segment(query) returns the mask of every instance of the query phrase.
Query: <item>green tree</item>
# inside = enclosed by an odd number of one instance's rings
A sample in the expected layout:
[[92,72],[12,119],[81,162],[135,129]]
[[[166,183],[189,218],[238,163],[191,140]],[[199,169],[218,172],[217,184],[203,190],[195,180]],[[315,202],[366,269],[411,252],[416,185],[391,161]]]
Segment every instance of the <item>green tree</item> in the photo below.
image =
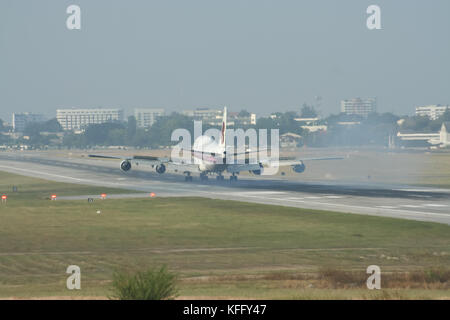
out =
[[[191,118],[177,113],[173,113],[169,116],[159,117],[149,130],[150,140],[151,146],[168,146],[173,145],[179,143],[176,141],[171,141],[171,136],[173,131],[177,129],[184,129],[188,130],[193,138],[193,130],[194,124]],[[206,126],[203,126],[203,130],[207,130]]]
[[448,107],[447,107],[445,112],[444,113],[439,119],[440,122],[445,122],[450,121],[450,108]]
[[127,141],[131,144],[136,134],[137,126],[137,122],[135,117],[134,116],[130,116],[128,117],[127,128]]
[[[85,138],[85,142],[89,145],[121,145],[125,141],[125,137],[122,139],[121,135],[125,136],[126,134],[125,126],[123,124],[114,122],[106,122],[108,123],[97,124],[93,124],[87,127],[84,133]],[[122,130],[115,130],[120,129]]]
[[85,137],[85,135],[83,134],[66,133],[63,138],[63,145],[68,147],[71,148],[82,148],[86,146],[87,145]]
[[317,113],[314,107],[312,106],[310,106],[305,103],[304,103],[301,109],[301,118],[313,118],[317,117]]
[[246,110],[241,110],[238,115],[240,117],[249,117],[250,115],[250,113]]
[[42,123],[41,124],[41,132],[51,132],[55,133],[58,132],[62,132],[63,130],[60,124],[57,120],[58,119],[54,118]]

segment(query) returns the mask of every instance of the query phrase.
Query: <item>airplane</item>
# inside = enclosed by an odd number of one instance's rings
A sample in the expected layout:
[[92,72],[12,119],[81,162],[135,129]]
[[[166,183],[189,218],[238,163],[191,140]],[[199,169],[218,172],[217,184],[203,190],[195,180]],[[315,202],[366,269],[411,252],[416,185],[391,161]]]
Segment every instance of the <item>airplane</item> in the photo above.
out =
[[[224,172],[230,173],[230,181],[237,181],[237,176],[241,172],[249,172],[255,175],[262,175],[265,168],[291,166],[294,172],[301,173],[305,171],[306,167],[303,161],[322,160],[338,160],[343,158],[339,157],[305,158],[301,159],[283,160],[272,161],[268,160],[262,160],[256,163],[251,163],[247,158],[242,162],[235,162],[227,163],[227,151],[230,149],[226,142],[227,120],[227,108],[224,107],[222,124],[220,134],[220,140],[216,141],[212,136],[203,135],[197,138],[194,143],[193,148],[188,150],[184,149],[179,150],[191,152],[194,160],[194,164],[181,161],[174,161],[168,158],[136,155],[131,157],[121,157],[102,155],[96,155],[92,154],[87,156],[92,158],[115,159],[122,160],[119,167],[122,171],[127,172],[131,170],[133,161],[137,166],[140,162],[152,166],[158,174],[164,174],[168,166],[182,167],[182,171],[185,176],[185,181],[189,182],[193,181],[192,172],[199,172],[201,181],[208,181],[208,174],[215,174],[218,181],[224,181]],[[233,155],[238,156],[243,154],[248,155],[255,152],[261,152],[262,148],[254,151],[248,150],[240,153],[234,152]]]

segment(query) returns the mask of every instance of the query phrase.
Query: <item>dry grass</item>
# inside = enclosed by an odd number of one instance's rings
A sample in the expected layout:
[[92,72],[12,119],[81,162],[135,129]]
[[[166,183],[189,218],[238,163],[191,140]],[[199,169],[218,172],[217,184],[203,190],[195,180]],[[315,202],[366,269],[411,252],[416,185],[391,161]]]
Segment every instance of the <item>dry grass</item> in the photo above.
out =
[[[435,267],[422,270],[407,272],[394,272],[381,274],[381,282],[383,288],[398,289],[444,289],[442,290],[450,289],[450,269],[443,267]],[[362,272],[346,271],[330,268],[321,268],[318,273],[318,285],[322,288],[347,288],[365,288],[368,275]]]

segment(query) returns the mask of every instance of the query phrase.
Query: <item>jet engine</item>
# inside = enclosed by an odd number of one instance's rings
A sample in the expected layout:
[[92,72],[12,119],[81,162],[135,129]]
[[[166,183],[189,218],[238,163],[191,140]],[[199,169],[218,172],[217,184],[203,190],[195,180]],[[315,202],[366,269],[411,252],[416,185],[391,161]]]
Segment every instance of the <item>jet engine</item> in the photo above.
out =
[[260,163],[259,162],[259,167],[261,168],[254,170],[251,171],[251,172],[256,175],[261,175],[263,173],[264,169],[262,164]]
[[129,169],[130,171],[132,166],[130,161],[126,160],[122,161],[120,165],[120,169],[125,172],[129,171]]
[[157,173],[162,174],[166,171],[166,166],[164,164],[160,164],[156,166],[156,171]]
[[293,171],[297,173],[301,173],[304,172],[306,167],[304,163],[302,162],[301,164],[293,165],[292,167]]

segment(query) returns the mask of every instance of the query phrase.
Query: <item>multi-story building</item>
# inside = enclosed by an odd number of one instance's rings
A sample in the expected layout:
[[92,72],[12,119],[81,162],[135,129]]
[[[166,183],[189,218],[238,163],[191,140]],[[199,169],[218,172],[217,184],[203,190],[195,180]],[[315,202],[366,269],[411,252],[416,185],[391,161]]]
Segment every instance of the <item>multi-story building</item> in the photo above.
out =
[[202,108],[197,108],[194,110],[184,110],[182,113],[187,116],[194,118],[194,120],[201,121],[205,124],[214,125],[219,125],[222,121],[222,116],[223,112],[222,110],[206,108],[207,107],[200,107]]
[[138,109],[134,109],[134,115],[136,119],[137,125],[140,128],[146,128],[150,127],[155,123],[157,118],[165,115],[165,111],[164,109],[142,108],[136,108]]
[[427,105],[429,106],[424,106],[416,107],[416,111],[415,112],[416,116],[425,116],[431,119],[431,120],[435,120],[437,119],[444,114],[448,107],[450,110],[450,105],[444,105],[446,106],[440,105]]
[[206,108],[204,107],[200,107],[202,108],[197,108],[194,110],[187,110],[183,111],[183,114],[187,116],[195,118],[197,120],[204,120],[215,119],[222,116],[222,110]]
[[[200,120],[204,122],[203,123],[215,126],[219,126],[222,124],[223,116],[223,112],[222,110],[206,108],[198,108],[194,110],[186,110],[182,113],[187,116],[192,117],[196,120]],[[237,126],[256,125],[256,114],[252,113],[247,113],[243,114],[229,111],[228,114],[228,126]]]
[[95,109],[57,109],[57,119],[61,126],[65,130],[81,130],[92,124],[99,124],[109,122],[123,121],[123,110],[119,109],[108,109],[99,108]]
[[352,98],[354,99],[341,100],[341,112],[350,115],[358,115],[363,117],[367,117],[371,112],[376,112],[377,106],[376,98],[369,98],[365,99],[357,98]]
[[[256,114],[252,113],[244,112],[246,113],[236,112],[229,112],[228,115],[228,121],[231,121],[232,125],[237,126],[241,126],[256,125]],[[222,120],[220,117],[220,121],[219,125],[221,124]]]
[[44,115],[25,112],[26,113],[13,113],[12,116],[12,123],[14,132],[23,132],[26,127],[29,123],[36,122],[42,122],[46,120],[46,118]]

